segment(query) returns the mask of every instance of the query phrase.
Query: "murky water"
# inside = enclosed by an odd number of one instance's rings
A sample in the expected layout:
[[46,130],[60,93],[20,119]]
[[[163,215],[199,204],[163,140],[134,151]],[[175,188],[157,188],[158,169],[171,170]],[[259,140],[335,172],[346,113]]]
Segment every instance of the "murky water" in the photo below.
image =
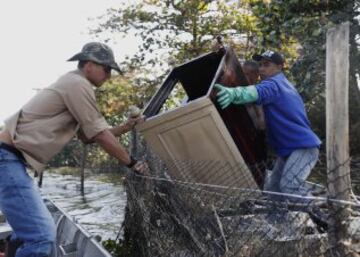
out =
[[103,240],[110,239],[115,239],[120,228],[124,217],[124,211],[126,203],[126,194],[122,183],[122,179],[119,175],[109,174],[92,175],[85,178],[85,193],[84,198],[81,194],[80,189],[80,180],[79,176],[67,175],[62,175],[54,173],[44,173],[42,192],[44,196],[54,201],[57,205],[61,207],[89,232],[93,235],[99,235]]

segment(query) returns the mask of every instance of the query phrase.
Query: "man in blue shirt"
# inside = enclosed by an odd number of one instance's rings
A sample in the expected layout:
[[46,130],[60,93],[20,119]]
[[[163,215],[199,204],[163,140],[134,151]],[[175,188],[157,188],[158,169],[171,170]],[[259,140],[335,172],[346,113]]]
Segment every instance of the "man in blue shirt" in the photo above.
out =
[[259,71],[262,81],[258,84],[245,87],[227,88],[217,83],[214,87],[218,89],[217,98],[218,102],[223,109],[232,104],[240,104],[253,103],[262,105],[264,110],[268,142],[277,155],[277,158],[273,170],[266,180],[264,186],[264,190],[306,196],[308,192],[304,185],[307,178],[318,160],[320,140],[312,130],[305,110],[304,104],[301,97],[295,88],[287,79],[282,71],[284,63],[283,57],[279,53],[268,50],[260,55],[254,55],[253,59],[258,62],[260,66]]

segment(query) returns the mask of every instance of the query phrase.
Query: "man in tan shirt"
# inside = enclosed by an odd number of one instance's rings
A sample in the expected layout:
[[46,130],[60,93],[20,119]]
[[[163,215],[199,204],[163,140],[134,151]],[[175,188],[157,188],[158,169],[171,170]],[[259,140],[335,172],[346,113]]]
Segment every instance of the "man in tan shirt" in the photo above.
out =
[[54,223],[30,177],[26,171],[25,165],[29,166],[38,172],[42,172],[49,161],[55,155],[78,133],[83,141],[89,141],[97,143],[109,154],[136,172],[141,173],[145,172],[147,168],[146,163],[138,161],[131,157],[118,141],[116,137],[130,130],[141,119],[132,119],[123,125],[111,129],[98,109],[95,98],[94,87],[100,87],[111,75],[111,69],[121,72],[115,61],[112,50],[105,44],[93,42],[85,45],[81,52],[72,57],[68,61],[78,61],[78,69],[61,76],[55,83],[41,91],[26,104],[14,115],[5,121],[5,128],[0,134],[0,209],[5,215],[14,232],[14,238],[21,241],[23,245],[16,251],[16,257],[29,256],[49,256],[54,244],[56,232]]

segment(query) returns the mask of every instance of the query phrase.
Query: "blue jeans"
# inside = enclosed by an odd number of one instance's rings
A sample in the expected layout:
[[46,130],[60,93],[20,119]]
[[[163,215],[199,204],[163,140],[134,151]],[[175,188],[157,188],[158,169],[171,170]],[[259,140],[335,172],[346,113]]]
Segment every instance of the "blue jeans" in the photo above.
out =
[[[287,157],[279,157],[277,158],[273,169],[270,175],[266,179],[264,186],[264,190],[268,191],[292,194],[303,196],[308,196],[310,189],[305,187],[305,182],[310,173],[312,169],[315,165],[318,159],[319,153],[319,148],[309,148],[307,149],[298,149],[294,151]],[[294,198],[291,200],[300,202],[301,200],[298,198]]]
[[28,174],[22,161],[14,154],[4,149],[0,149],[0,208],[14,232],[11,239],[17,239],[23,242],[22,246],[16,251],[16,257],[45,257],[49,256],[54,246],[56,235],[56,230],[54,222],[49,212],[44,204],[39,192],[35,186],[32,179]]

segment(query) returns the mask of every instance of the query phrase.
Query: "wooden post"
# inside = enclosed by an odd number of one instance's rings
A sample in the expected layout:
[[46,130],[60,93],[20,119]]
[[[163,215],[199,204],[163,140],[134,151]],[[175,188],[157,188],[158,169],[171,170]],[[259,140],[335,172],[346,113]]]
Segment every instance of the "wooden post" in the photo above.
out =
[[81,180],[81,186],[80,188],[82,196],[84,196],[84,184],[85,174],[85,170],[87,155],[88,149],[86,144],[83,144],[82,158],[80,174]]
[[348,100],[349,78],[349,22],[331,28],[327,33],[326,52],[326,132],[327,154],[327,171],[329,198],[329,203],[331,207],[331,214],[329,228],[329,237],[331,249],[336,256],[358,256],[354,253],[352,253],[348,246],[350,245],[351,239],[348,233],[348,222],[351,212],[350,206],[344,203],[339,203],[338,200],[347,201],[351,201],[351,185],[349,159],[349,135]]
[[[39,176],[38,185],[39,189],[40,188],[42,187],[43,179],[43,172],[41,172]],[[37,173],[36,170],[35,173]]]

